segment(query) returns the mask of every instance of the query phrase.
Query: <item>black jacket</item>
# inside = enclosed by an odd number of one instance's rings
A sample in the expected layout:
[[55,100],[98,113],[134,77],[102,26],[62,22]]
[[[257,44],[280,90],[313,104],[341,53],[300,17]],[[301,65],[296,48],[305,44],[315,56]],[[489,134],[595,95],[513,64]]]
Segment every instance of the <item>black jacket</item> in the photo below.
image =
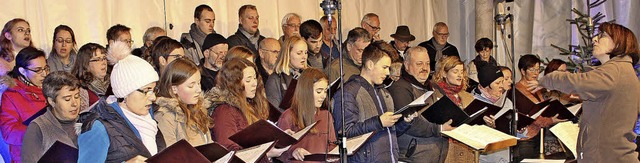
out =
[[[423,42],[418,45],[426,48],[428,52],[430,60],[430,67],[432,72],[435,71],[435,66],[438,61],[436,59],[435,61],[436,51],[435,47],[433,44],[434,38],[432,37],[431,39]],[[459,58],[459,53],[456,47],[451,44],[447,42],[443,50],[443,57],[444,55],[449,56],[458,56]]]

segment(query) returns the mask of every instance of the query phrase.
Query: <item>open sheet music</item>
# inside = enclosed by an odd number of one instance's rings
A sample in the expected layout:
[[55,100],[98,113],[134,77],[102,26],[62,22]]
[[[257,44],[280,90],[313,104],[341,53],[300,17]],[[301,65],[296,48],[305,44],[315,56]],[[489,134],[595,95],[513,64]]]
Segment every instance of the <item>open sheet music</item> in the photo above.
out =
[[567,122],[562,122],[555,125],[549,129],[571,152],[574,157],[576,159],[578,132],[579,134],[579,128],[578,124],[575,124],[569,121]]
[[[400,109],[394,112],[394,114],[398,114],[402,113],[411,108],[414,108],[413,110],[407,111],[412,113],[417,111],[418,110],[427,105],[426,100],[435,92],[431,91],[427,91],[416,99],[410,103],[406,105]],[[415,108],[419,108],[417,110]]]
[[247,163],[253,163],[258,162],[263,155],[275,145],[275,140],[271,142],[265,143],[260,145],[249,148],[246,148],[235,152],[235,155],[243,161]]
[[[347,155],[353,155],[370,137],[373,133],[374,132],[370,132],[365,134],[350,138],[347,139],[346,144],[347,151]],[[325,155],[324,153],[315,154],[307,155],[305,156],[304,161],[321,161],[325,162],[326,161],[325,156],[329,156],[328,157],[327,159],[331,160],[335,160],[335,158],[339,156],[339,147],[337,146],[334,148]]]
[[276,147],[279,148],[283,148],[296,143],[310,131],[310,129],[314,127],[317,122],[310,125],[298,132],[298,133],[293,134],[298,137],[295,137],[286,133],[275,125],[274,123],[264,120],[260,120],[252,124],[247,127],[241,131],[229,137],[229,139],[233,141],[239,145],[245,148],[251,147],[273,141],[277,140]]
[[482,125],[468,125],[464,124],[451,131],[442,131],[443,134],[467,145],[475,150],[481,150],[485,152],[494,151],[506,148],[512,146],[516,145],[517,142],[516,137],[506,134],[489,127]]

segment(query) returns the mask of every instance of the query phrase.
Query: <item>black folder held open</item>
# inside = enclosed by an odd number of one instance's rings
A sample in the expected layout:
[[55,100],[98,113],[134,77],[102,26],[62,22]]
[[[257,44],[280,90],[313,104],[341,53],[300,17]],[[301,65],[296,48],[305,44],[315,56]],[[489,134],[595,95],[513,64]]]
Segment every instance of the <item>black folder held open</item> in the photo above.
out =
[[161,151],[153,156],[147,159],[146,162],[152,162],[150,163],[156,162],[160,163],[161,162],[181,162],[200,163],[211,162],[202,154],[191,145],[185,140],[183,139]]
[[310,131],[310,129],[314,127],[317,122],[312,124],[301,130],[293,135],[290,135],[286,133],[273,124],[265,120],[260,120],[252,124],[241,131],[229,137],[229,139],[233,141],[244,148],[251,147],[277,140],[275,147],[278,148],[283,148],[296,143]]
[[56,141],[44,154],[39,160],[38,163],[76,163],[78,159],[78,149],[75,148],[59,141]]
[[[326,154],[322,153],[318,153],[309,155],[305,155],[304,160],[305,161],[309,161],[330,162],[337,162],[339,158],[339,148],[340,147],[336,146]],[[346,141],[347,151],[347,155],[352,155],[361,148],[363,144],[368,141],[368,140],[374,132],[370,132],[365,134],[349,138]],[[293,157],[291,160],[295,160]]]

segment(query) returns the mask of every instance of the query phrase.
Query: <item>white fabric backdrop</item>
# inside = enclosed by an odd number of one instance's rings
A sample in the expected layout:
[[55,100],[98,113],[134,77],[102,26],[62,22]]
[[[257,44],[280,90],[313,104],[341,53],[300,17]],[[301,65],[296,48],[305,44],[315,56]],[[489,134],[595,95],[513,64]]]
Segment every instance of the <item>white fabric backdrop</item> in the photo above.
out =
[[[142,43],[142,35],[147,28],[153,26],[168,27],[170,23],[175,27],[167,30],[170,37],[177,38],[181,33],[186,32],[193,21],[193,9],[200,4],[209,4],[216,14],[215,30],[224,36],[228,36],[236,31],[238,22],[237,9],[244,4],[253,4],[257,6],[260,17],[260,31],[264,36],[277,38],[283,34],[280,25],[282,17],[291,11],[300,14],[303,20],[318,19],[324,14],[318,4],[323,0],[236,0],[232,1],[222,0],[218,1],[206,0],[109,0],[95,1],[73,0],[31,0],[17,1],[3,0],[0,10],[0,24],[14,18],[24,18],[31,23],[33,41],[36,47],[49,51],[52,45],[53,29],[60,24],[66,24],[74,29],[79,46],[89,42],[106,44],[106,31],[110,26],[120,23],[132,28],[132,36],[135,41],[134,46],[139,47]],[[382,30],[380,35],[385,40],[391,40],[389,35],[394,32],[397,25],[408,25],[417,40],[411,43],[412,47],[432,37],[431,31],[435,23],[441,21],[448,23],[451,33],[449,42],[457,46],[460,51],[462,59],[468,61],[476,55],[473,46],[475,42],[475,14],[494,14],[492,13],[475,13],[475,0],[398,0],[394,1],[382,0],[343,0],[343,35],[347,34],[348,30],[359,25],[361,17],[368,12],[377,13],[380,17]],[[560,1],[528,0],[518,0],[510,5],[515,22],[515,52],[516,56],[528,53],[538,54],[544,58],[564,58],[557,55],[558,51],[549,46],[552,43],[565,46],[571,43],[578,43],[578,33],[564,20],[573,16],[569,9],[573,8],[584,9],[584,0]],[[601,11],[607,16],[605,20],[617,19],[616,22],[626,26],[636,33],[640,32],[640,20],[634,16],[640,15],[640,1],[632,0],[610,0],[593,12]],[[504,64],[502,44],[499,39],[491,38],[497,46],[494,51],[500,63]]]

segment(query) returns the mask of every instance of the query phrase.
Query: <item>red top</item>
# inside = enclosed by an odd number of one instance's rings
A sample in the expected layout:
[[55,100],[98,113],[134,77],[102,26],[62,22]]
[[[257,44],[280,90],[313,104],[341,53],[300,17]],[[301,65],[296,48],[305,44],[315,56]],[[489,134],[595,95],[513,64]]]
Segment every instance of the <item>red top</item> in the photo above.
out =
[[[308,151],[312,154],[323,154],[327,152],[332,150],[336,145],[328,142],[336,142],[336,136],[333,124],[333,120],[330,113],[326,110],[321,110],[316,113],[314,117],[317,122],[313,129],[305,136],[295,144],[290,147],[288,151],[284,152],[278,159],[284,162],[301,162],[296,160],[291,161],[293,151],[298,148],[303,148]],[[297,127],[293,121],[293,113],[291,109],[287,109],[280,117],[278,121],[277,126],[284,130],[290,129],[295,132],[297,132],[303,128]]]

